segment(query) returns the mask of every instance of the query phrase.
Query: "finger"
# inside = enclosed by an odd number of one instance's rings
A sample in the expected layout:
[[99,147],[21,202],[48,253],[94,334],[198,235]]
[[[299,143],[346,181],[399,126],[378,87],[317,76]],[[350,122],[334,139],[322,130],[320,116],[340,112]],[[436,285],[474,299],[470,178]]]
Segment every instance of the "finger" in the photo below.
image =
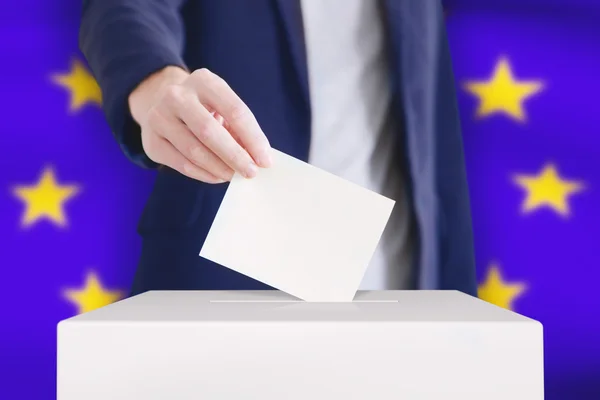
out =
[[214,110],[228,122],[231,130],[235,132],[244,147],[257,164],[263,167],[271,166],[270,145],[266,136],[263,132],[254,116],[249,108],[239,97],[223,79],[205,69],[193,72],[199,77],[191,80],[196,86],[197,93],[201,103]]
[[205,170],[199,167],[185,157],[167,140],[163,138],[160,138],[161,144],[161,150],[160,155],[157,159],[156,162],[163,164],[193,179],[213,184],[226,182],[224,180],[217,177]]
[[162,132],[162,136],[168,140],[185,158],[204,170],[221,179],[228,181],[232,178],[234,171],[215,154],[198,140],[190,130],[180,121],[173,118],[173,121],[165,122],[155,128],[160,132]]
[[216,121],[212,114],[208,112],[200,102],[196,96],[186,96],[182,104],[176,105],[173,111],[177,113],[177,115],[185,124],[198,140],[220,158],[226,164],[232,169],[249,178],[256,176],[258,169],[254,162],[245,149],[236,142],[228,131]]
[[[230,130],[232,131],[227,130],[229,131],[231,135],[237,143],[241,146],[243,146],[243,144],[241,140],[235,132],[236,131]],[[224,124],[225,129],[228,129],[227,124]]]

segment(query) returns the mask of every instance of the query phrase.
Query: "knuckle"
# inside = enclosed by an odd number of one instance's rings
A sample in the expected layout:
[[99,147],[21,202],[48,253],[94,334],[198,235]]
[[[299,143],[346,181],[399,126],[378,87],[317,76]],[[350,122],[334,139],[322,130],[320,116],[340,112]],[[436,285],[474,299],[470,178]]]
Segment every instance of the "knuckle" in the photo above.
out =
[[192,77],[200,81],[209,81],[213,79],[214,79],[214,75],[211,71],[206,68],[201,68],[192,72]]
[[252,116],[248,108],[243,103],[239,102],[230,107],[230,122],[234,122],[246,119]]
[[228,162],[229,160],[230,165],[233,165],[240,166],[244,157],[243,151],[240,147],[230,153]]
[[193,171],[193,167],[192,166],[189,162],[185,161],[181,161],[174,166],[176,170],[182,174],[187,176],[192,177],[191,171]]
[[201,151],[203,150],[197,144],[193,143],[188,143],[185,147],[184,153],[186,157],[187,158],[201,164],[206,160],[205,152]]
[[196,130],[198,139],[202,142],[204,142],[211,139],[213,135],[213,127],[211,121],[207,119],[203,120],[203,122],[202,120]]
[[179,104],[182,100],[182,94],[180,88],[176,85],[168,85],[164,90],[163,101],[167,103],[168,104]]

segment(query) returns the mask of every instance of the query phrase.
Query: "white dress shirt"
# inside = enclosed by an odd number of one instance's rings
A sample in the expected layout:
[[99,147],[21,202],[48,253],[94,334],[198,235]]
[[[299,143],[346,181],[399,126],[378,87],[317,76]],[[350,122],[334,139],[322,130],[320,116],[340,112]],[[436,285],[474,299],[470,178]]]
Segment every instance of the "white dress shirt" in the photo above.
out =
[[382,12],[379,7],[379,2],[374,0],[301,0],[307,56],[312,115],[311,140],[309,163],[362,186],[396,200],[394,210],[361,284],[361,289],[369,290],[388,289],[403,289],[409,287],[412,246],[410,238],[410,216],[406,205],[405,190],[397,143],[401,139],[400,131],[395,124],[394,111],[391,107],[391,90],[386,38]]

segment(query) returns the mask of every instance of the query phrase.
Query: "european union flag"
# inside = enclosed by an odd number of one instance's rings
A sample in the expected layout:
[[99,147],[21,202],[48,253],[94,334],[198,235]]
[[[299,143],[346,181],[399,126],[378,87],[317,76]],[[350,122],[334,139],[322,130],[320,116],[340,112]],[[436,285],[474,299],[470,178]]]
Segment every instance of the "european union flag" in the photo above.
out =
[[60,1],[24,0],[4,3],[0,15],[0,73],[3,117],[0,129],[1,168],[0,183],[1,310],[0,349],[0,399],[51,399],[56,397],[56,325],[58,321],[107,304],[123,296],[129,288],[137,260],[139,245],[135,227],[151,185],[153,173],[139,169],[124,159],[109,130],[100,108],[102,95],[78,50],[78,38],[80,1]]
[[500,4],[457,0],[449,3],[451,13],[446,21],[458,88],[476,242],[476,255],[480,280],[479,297],[538,320],[544,324],[545,336],[546,398],[551,399],[600,399],[600,385],[595,377],[600,376],[600,348],[596,345],[600,336],[600,298],[596,289],[600,274],[600,209],[600,152],[600,121],[595,99],[600,86],[597,72],[600,68],[600,49],[593,43],[600,43],[600,3],[593,1],[505,1]]

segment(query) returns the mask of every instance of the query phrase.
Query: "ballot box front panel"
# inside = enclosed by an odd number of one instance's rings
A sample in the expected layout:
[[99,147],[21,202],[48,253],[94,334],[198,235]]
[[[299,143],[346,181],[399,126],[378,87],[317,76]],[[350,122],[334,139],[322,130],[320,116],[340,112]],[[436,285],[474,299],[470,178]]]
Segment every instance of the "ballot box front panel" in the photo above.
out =
[[[156,293],[129,299],[60,323],[58,330],[58,400],[193,399],[345,399],[432,399],[543,400],[543,360],[542,327],[537,322],[458,293],[453,295],[460,310],[445,309],[438,303],[449,299],[431,291],[428,301],[426,294],[377,293],[360,296],[364,302],[344,304],[307,304],[273,293],[235,295],[218,293],[187,296],[187,306],[182,303],[186,296]],[[193,297],[204,299],[194,304]]]

